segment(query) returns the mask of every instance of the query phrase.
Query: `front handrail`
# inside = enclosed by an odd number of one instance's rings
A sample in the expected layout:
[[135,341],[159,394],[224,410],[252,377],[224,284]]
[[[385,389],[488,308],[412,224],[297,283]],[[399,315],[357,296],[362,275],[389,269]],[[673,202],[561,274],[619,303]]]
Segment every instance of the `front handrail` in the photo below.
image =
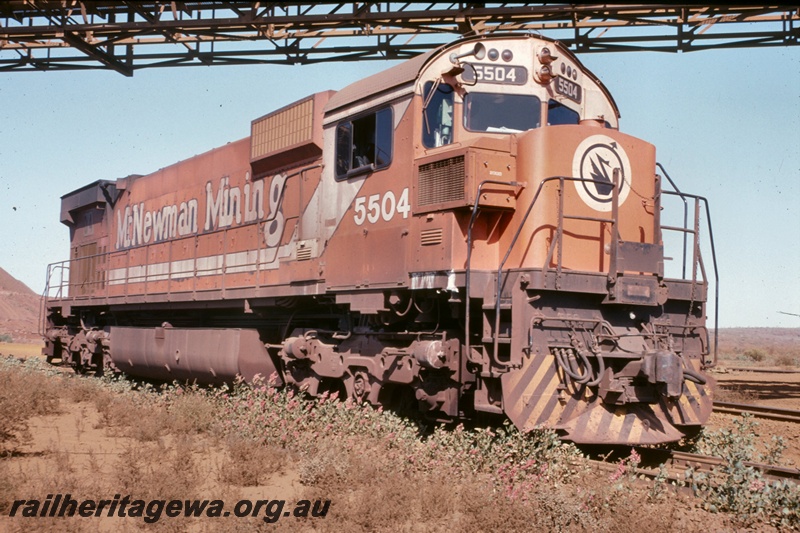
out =
[[[502,368],[508,366],[496,357],[499,345],[498,335],[500,318],[502,287],[505,279],[503,272],[513,250],[517,244],[527,221],[545,185],[558,180],[561,198],[559,202],[558,221],[558,234],[550,246],[542,271],[547,272],[557,245],[559,253],[556,267],[559,274],[561,270],[561,250],[563,246],[563,237],[561,233],[564,219],[578,219],[610,224],[616,229],[618,221],[618,209],[614,209],[611,218],[570,216],[564,213],[563,206],[564,183],[568,181],[601,183],[597,180],[565,176],[552,176],[541,180],[531,201],[517,227],[509,245],[496,271],[495,306],[495,321],[493,345],[494,363]],[[707,198],[678,191],[671,179],[666,177],[677,191],[661,191],[661,194],[680,196],[688,209],[687,198],[704,203],[710,240],[715,284],[715,309],[714,320],[715,336],[714,365],[717,361],[718,324],[719,278],[713,234]],[[699,248],[699,215],[695,217],[695,230],[682,229],[695,235],[695,252],[693,260],[692,295],[697,281],[697,266],[701,269],[704,282],[706,279],[705,270]],[[471,232],[468,230],[468,246],[466,272],[466,278],[469,279],[471,266],[469,262],[472,245]],[[476,217],[479,207],[476,202],[470,222],[470,230]],[[616,205],[618,201],[617,190],[615,186],[612,202]],[[609,275],[615,274],[610,270],[616,269],[616,264],[609,264]],[[661,229],[678,229],[662,225]],[[686,279],[684,266],[682,279]],[[469,293],[467,293],[467,306],[469,306]],[[465,348],[469,348],[469,340]]]
[[[498,267],[496,275],[495,316],[495,324],[493,344],[493,352],[496,356],[499,346],[498,335],[500,318],[501,298],[503,279],[502,271],[512,252],[521,234],[527,220],[545,184],[557,180],[559,184],[559,217],[557,230],[558,234],[554,242],[558,241],[559,254],[556,272],[561,273],[561,266],[563,242],[563,194],[565,181],[604,183],[598,180],[568,176],[551,176],[541,181],[531,202],[518,226],[506,252]],[[542,270],[546,272],[549,262],[552,258],[553,249],[552,245]],[[601,223],[606,222],[611,223],[616,229],[616,219],[613,215],[611,219],[597,219]],[[613,201],[616,206],[618,199],[616,182],[613,192]],[[501,366],[508,366],[503,364],[495,357],[497,363]]]
[[465,264],[465,351],[469,360],[471,352],[470,332],[470,293],[471,277],[472,237],[473,227],[480,209],[480,200],[484,185],[495,185],[512,186],[516,188],[520,188],[524,187],[524,183],[502,181],[498,180],[483,180],[478,187],[467,231],[467,254]]
[[63,286],[64,270],[69,270],[69,266],[61,264],[48,264],[45,285],[40,301],[39,318],[37,332],[40,336],[44,336],[47,330],[47,304],[49,297],[51,279],[54,274],[53,270],[57,270],[60,272],[61,280],[59,284],[58,294],[61,295],[61,287]]

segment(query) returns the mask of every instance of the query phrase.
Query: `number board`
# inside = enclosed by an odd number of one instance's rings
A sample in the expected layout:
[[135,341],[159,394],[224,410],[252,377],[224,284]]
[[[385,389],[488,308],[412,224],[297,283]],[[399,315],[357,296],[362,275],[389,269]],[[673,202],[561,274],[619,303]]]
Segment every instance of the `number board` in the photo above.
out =
[[572,100],[577,103],[581,103],[581,99],[582,95],[581,86],[563,77],[557,76],[555,84],[555,88],[556,92]]
[[471,68],[466,68],[461,76],[464,81],[470,83],[476,82],[485,83],[520,85],[524,85],[527,81],[528,75],[527,69],[521,66],[494,64],[470,64]]

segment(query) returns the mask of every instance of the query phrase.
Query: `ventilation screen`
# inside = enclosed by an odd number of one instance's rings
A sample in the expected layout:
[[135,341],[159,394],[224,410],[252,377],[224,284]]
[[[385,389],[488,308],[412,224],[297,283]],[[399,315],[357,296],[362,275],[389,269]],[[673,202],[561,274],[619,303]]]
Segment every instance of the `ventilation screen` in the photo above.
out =
[[310,142],[312,138],[313,104],[313,99],[306,100],[285,109],[269,115],[252,123],[251,140],[251,159],[258,159],[299,144]]
[[466,200],[465,193],[465,175],[464,155],[419,166],[418,201],[420,207]]

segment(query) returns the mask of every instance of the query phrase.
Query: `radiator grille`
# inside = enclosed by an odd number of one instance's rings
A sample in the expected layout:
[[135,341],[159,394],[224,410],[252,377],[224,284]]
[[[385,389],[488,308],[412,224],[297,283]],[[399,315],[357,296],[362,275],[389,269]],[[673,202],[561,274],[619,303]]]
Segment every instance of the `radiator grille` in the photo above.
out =
[[464,155],[419,166],[418,201],[420,207],[465,200],[465,174]]

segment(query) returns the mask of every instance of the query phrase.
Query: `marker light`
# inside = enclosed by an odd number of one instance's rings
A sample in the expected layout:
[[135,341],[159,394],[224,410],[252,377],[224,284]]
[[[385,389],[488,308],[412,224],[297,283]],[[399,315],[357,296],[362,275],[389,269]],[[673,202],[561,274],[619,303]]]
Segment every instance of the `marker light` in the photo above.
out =
[[552,72],[549,66],[543,65],[534,71],[534,76],[536,81],[541,84],[547,84],[552,80],[553,76]]
[[542,47],[539,51],[537,55],[539,62],[545,65],[548,65],[554,61],[558,57],[553,55],[548,47]]

